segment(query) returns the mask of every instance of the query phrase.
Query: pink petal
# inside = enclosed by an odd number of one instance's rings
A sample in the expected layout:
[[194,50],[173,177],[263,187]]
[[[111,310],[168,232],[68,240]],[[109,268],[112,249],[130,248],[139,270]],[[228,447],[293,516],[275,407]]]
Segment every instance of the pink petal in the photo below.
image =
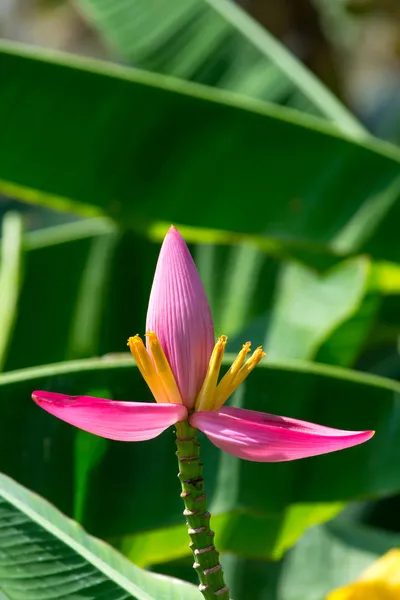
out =
[[332,452],[360,444],[370,439],[373,435],[374,431],[362,431],[358,432],[339,430],[302,421],[265,413],[229,407],[225,407],[216,412],[196,412],[190,418],[191,425],[203,431],[216,446],[228,453],[243,459],[258,462],[276,462],[292,460]]
[[172,369],[184,402],[188,408],[192,407],[206,375],[208,364],[214,345],[214,328],[208,301],[198,273],[189,251],[182,237],[175,227],[171,227],[164,240],[159,256],[149,301],[146,326],[146,330],[155,332]]
[[124,441],[141,441],[156,437],[172,424],[187,419],[187,410],[185,406],[176,404],[139,403],[133,402],[114,401],[87,396],[68,396],[63,394],[40,391],[35,391],[32,395],[33,400],[41,407],[51,414],[74,426],[99,436],[110,439]]

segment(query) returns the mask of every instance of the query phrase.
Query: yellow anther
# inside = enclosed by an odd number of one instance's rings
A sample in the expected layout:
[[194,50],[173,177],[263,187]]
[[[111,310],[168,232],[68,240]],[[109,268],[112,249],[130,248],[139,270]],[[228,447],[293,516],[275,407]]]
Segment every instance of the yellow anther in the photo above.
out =
[[[262,346],[259,346],[252,355],[240,369],[233,381],[230,388],[229,392],[229,396],[226,396],[224,401],[234,392],[261,360],[266,354],[262,351]],[[221,405],[216,406],[214,410],[218,410]]]
[[237,387],[233,385],[234,381],[242,366],[245,359],[251,348],[251,342],[247,342],[242,346],[243,347],[227,372],[218,384],[215,393],[213,403],[214,410],[218,410],[225,402]]
[[149,341],[150,351],[157,373],[160,379],[169,402],[183,404],[182,399],[174,376],[170,366],[159,341],[155,333],[149,331],[146,335]]
[[142,375],[145,379],[148,377],[152,377],[156,374],[154,366],[142,340],[138,334],[128,339],[128,345]]
[[164,389],[161,379],[146,349],[142,340],[138,335],[128,338],[128,345],[135,360],[139,370],[151,391],[156,401],[160,403],[168,403],[169,401]]
[[195,411],[208,411],[214,409],[213,402],[223,356],[227,340],[227,336],[221,336],[217,341],[213,350],[210,360],[206,376],[200,391],[196,399],[195,406]]

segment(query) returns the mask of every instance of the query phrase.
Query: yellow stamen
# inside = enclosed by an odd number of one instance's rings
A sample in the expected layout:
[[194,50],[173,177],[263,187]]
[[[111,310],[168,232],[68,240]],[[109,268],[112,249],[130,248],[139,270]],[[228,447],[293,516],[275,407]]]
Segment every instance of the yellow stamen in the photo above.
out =
[[213,350],[210,360],[206,376],[200,391],[196,399],[195,406],[196,411],[208,411],[213,410],[213,402],[221,365],[227,340],[227,336],[221,336],[217,341]]
[[[207,373],[195,403],[195,411],[217,411],[250,373],[265,355],[260,345],[245,363],[246,357],[250,351],[251,346],[250,342],[246,342],[229,369],[218,384],[218,380],[228,336],[223,335],[217,340],[210,359]],[[173,373],[158,338],[154,332],[149,332],[145,334],[148,339],[149,352],[138,334],[128,339],[128,345],[140,371],[157,402],[164,403],[184,403]]]
[[195,404],[195,411],[218,411],[224,403],[229,397],[239,386],[265,355],[260,345],[248,360],[244,362],[249,351],[250,353],[251,343],[247,342],[243,345],[241,350],[236,358],[227,372],[218,384],[217,383],[223,356],[227,340],[227,336],[221,336],[217,341],[210,359],[208,370]]
[[266,354],[263,350],[261,345],[259,346],[252,355],[241,368],[238,373],[233,383],[234,388],[233,391],[238,387],[257,365]]
[[213,402],[214,410],[218,410],[225,402],[237,387],[232,385],[247,355],[250,351],[251,346],[251,342],[246,342],[242,347],[242,349],[227,372],[218,384],[215,393]]
[[154,363],[157,372],[163,385],[164,391],[170,403],[176,403],[183,404],[182,400],[176,381],[164,352],[158,339],[154,332],[148,332],[146,335],[149,341],[150,350]]
[[169,401],[163,387],[161,379],[142,341],[138,334],[128,339],[128,345],[135,360],[139,370],[150,389],[156,401],[160,403],[168,403]]

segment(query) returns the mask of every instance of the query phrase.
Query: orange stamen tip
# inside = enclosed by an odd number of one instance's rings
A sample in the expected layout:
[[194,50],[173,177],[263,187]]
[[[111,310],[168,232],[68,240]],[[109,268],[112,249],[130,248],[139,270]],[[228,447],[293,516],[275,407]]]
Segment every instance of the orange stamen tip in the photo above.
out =
[[260,347],[257,347],[253,354],[253,357],[256,357],[260,359],[261,360],[266,354],[263,350],[262,346],[258,346]]

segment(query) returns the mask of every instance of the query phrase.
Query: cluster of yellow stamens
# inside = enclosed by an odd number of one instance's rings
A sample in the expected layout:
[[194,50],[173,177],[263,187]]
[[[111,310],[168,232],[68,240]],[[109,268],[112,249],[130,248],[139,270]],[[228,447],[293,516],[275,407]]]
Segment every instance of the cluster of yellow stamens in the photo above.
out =
[[128,345],[139,369],[142,375],[150,389],[156,401],[160,403],[183,403],[176,381],[167,359],[155,333],[152,332],[145,334],[149,341],[149,353],[139,335],[128,338]]
[[250,373],[265,355],[261,346],[257,348],[249,359],[245,362],[246,357],[251,349],[251,342],[246,342],[229,369],[218,384],[218,379],[227,340],[227,336],[221,336],[217,341],[211,356],[206,376],[200,391],[197,397],[195,405],[196,410],[211,411],[215,411],[219,409]]
[[[214,411],[218,410],[249,374],[265,355],[261,346],[256,349],[250,358],[245,360],[251,348],[251,342],[246,342],[229,369],[219,382],[218,381],[221,366],[227,340],[227,336],[221,336],[217,340],[210,359],[206,376],[195,402],[195,411]],[[167,359],[155,333],[151,332],[146,334],[149,342],[149,353],[139,335],[128,338],[128,345],[141,373],[157,402],[184,403],[180,393],[174,376]]]

